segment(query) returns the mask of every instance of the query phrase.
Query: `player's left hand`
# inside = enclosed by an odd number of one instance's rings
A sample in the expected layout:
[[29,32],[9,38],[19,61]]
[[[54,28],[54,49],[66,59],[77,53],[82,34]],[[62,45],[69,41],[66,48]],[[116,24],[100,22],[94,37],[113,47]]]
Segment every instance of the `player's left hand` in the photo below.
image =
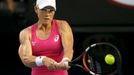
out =
[[68,65],[69,60],[65,58],[63,58],[61,62],[57,63],[56,66],[58,69],[67,70],[69,69],[69,63]]
[[58,62],[56,66],[58,69],[67,70],[68,70],[68,62],[66,61],[61,61],[59,64]]

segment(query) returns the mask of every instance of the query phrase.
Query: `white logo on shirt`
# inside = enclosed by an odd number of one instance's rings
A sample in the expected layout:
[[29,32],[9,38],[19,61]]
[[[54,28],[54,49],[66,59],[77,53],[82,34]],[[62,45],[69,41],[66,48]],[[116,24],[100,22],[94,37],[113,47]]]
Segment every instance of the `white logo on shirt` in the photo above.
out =
[[32,42],[33,47],[36,43],[35,41],[32,41]]
[[59,35],[55,35],[54,40],[56,43],[59,39]]

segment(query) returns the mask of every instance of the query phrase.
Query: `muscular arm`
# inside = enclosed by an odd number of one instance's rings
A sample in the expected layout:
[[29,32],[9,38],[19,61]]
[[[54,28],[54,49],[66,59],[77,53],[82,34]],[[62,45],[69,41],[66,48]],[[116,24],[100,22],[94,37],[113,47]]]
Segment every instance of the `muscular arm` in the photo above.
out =
[[19,50],[18,52],[21,59],[24,65],[28,67],[32,67],[36,66],[35,61],[35,59],[36,57],[32,55],[32,50],[30,40],[30,31],[29,31],[25,29],[26,30],[21,31],[19,37],[20,41],[20,45]]
[[[20,32],[20,36],[19,37],[20,41],[20,45],[19,50],[18,52],[21,59],[24,65],[31,68],[32,67],[36,67],[37,66],[35,62],[36,56],[33,56],[32,53],[32,49],[30,39],[31,33],[30,35],[30,30],[24,30]],[[48,67],[49,70],[55,70],[56,68],[55,64],[54,64],[56,61],[48,57],[44,57],[46,58],[43,58],[42,63],[43,61],[43,65],[41,66],[45,66]]]
[[62,24],[60,29],[62,41],[63,46],[64,50],[64,57],[68,57],[71,61],[72,60],[73,54],[73,43],[74,41],[72,31],[69,25],[66,21],[61,21],[61,25]]

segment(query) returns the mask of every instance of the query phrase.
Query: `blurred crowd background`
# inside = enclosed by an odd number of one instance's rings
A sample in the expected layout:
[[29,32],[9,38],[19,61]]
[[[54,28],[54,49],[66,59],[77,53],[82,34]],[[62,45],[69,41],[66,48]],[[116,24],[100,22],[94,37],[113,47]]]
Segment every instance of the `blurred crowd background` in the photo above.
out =
[[[96,42],[109,42],[117,46],[119,49],[122,55],[122,68],[118,75],[134,75],[133,70],[134,65],[133,64],[134,62],[131,60],[133,56],[133,52],[134,48],[133,49],[134,35],[134,8],[132,4],[132,6],[128,6],[121,4],[115,3],[109,0],[57,0],[57,11],[55,15],[56,20],[57,19],[62,19],[67,20],[72,28],[74,35],[74,58],[81,54],[82,51],[89,45]],[[0,75],[30,75],[30,69],[24,66],[21,62],[18,55],[19,39],[19,34],[20,30],[28,26],[29,26],[37,21],[36,14],[35,16],[33,5],[35,1],[36,0],[0,0],[0,38],[1,42],[0,51],[0,67],[1,65],[0,71]],[[73,68],[69,70],[69,75],[84,75],[89,74],[78,68]]]

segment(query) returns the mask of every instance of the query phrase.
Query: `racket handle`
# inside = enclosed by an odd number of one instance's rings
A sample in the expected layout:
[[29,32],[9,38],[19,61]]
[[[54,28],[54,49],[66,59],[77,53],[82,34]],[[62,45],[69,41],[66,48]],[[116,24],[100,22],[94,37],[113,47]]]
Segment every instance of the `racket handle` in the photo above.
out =
[[75,66],[70,62],[68,62],[68,67],[70,70],[71,66]]
[[74,65],[70,62],[68,62],[68,66],[72,66]]

